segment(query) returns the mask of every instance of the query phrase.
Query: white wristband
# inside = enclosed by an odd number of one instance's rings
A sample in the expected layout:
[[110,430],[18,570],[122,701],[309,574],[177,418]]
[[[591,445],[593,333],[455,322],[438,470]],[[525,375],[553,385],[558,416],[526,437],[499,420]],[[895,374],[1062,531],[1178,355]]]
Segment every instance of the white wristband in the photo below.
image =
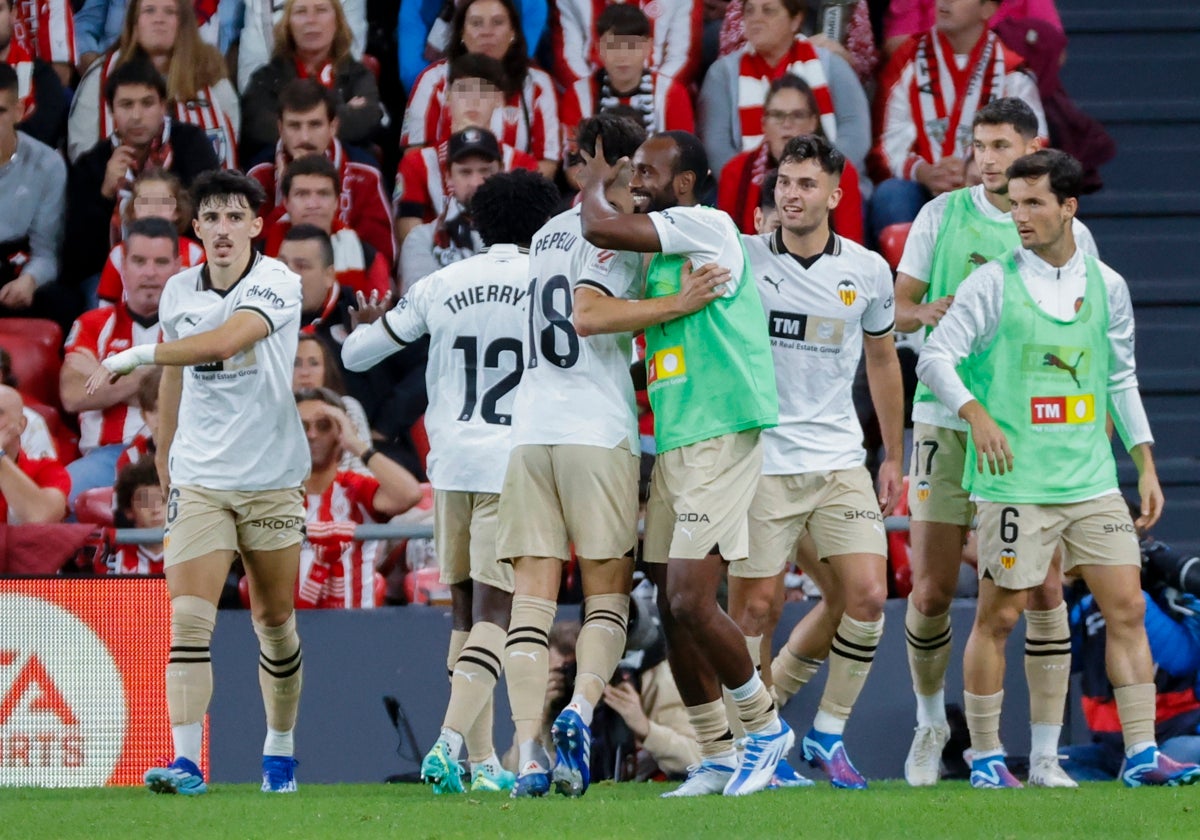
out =
[[115,374],[124,375],[128,374],[140,366],[153,364],[156,344],[144,344],[135,346],[115,354],[103,360],[102,364],[106,369]]

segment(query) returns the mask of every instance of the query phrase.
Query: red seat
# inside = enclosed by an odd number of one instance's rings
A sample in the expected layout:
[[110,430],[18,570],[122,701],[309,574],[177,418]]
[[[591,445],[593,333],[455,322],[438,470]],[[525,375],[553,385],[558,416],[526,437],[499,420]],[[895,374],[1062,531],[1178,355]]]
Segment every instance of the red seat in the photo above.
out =
[[26,337],[54,352],[59,352],[63,346],[62,328],[55,322],[47,319],[13,317],[0,318],[0,333],[21,335]]
[[889,225],[882,230],[879,237],[879,249],[893,271],[897,270],[912,223],[908,222]]
[[110,527],[114,524],[113,503],[114,490],[110,487],[100,487],[85,491],[77,496],[75,503],[75,514],[77,521]]
[[424,421],[424,414],[410,427],[410,436],[416,450],[422,470],[427,471],[427,459],[430,449],[430,445]]
[[54,442],[58,459],[64,465],[68,464],[80,457],[79,445],[79,436],[65,423],[57,410],[27,397],[25,401],[26,407],[36,412],[45,420],[49,432]]
[[[18,383],[21,392],[32,397],[37,401],[56,408],[61,408],[59,389],[59,375],[61,364],[58,347],[48,347],[42,338],[0,331],[0,346],[8,351],[12,359],[12,372]],[[0,318],[0,323],[8,319]]]

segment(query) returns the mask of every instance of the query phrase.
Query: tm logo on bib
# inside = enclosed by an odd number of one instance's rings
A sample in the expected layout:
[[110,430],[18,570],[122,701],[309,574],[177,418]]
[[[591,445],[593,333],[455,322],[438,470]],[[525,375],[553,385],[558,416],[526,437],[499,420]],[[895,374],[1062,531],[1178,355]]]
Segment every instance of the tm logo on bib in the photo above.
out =
[[1032,397],[1030,401],[1031,407],[1031,421],[1034,425],[1057,424],[1089,424],[1095,421],[1094,397],[1091,393],[1077,396],[1047,397]]
[[677,346],[656,351],[648,362],[648,384],[686,375],[686,367],[682,346]]

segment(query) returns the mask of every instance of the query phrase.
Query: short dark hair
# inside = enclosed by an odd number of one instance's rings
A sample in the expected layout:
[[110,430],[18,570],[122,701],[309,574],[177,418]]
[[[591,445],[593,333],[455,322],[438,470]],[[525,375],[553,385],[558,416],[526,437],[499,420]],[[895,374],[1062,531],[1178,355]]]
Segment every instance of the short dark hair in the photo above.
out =
[[594,156],[596,137],[601,138],[606,160],[609,164],[614,164],[623,157],[631,157],[646,138],[646,132],[640,124],[628,118],[609,113],[602,113],[581,121],[577,129],[577,145],[580,150]]
[[168,220],[158,217],[148,217],[131,221],[126,228],[125,241],[127,242],[135,236],[141,236],[152,239],[163,238],[170,240],[175,254],[179,255],[179,235],[176,226]]
[[211,170],[202,173],[196,178],[190,190],[195,214],[199,213],[203,204],[213,199],[242,196],[253,213],[257,214],[267,199],[265,193],[259,182],[237,170]]
[[669,139],[676,145],[678,153],[675,161],[673,174],[677,175],[689,171],[695,173],[696,183],[694,192],[699,194],[711,176],[707,154],[703,145],[697,136],[684,130],[671,130],[657,133],[651,137],[663,137]]
[[294,160],[286,167],[281,184],[281,192],[284,197],[288,196],[295,177],[302,176],[316,176],[327,177],[332,181],[335,193],[340,190],[340,178],[337,168],[324,154],[316,153],[303,156]]
[[448,73],[448,84],[452,84],[457,80],[469,78],[476,78],[486,81],[502,91],[508,90],[509,81],[503,64],[498,60],[482,54],[472,53],[467,53],[456,58],[449,64]]
[[809,160],[815,160],[823,172],[840,177],[844,170],[846,162],[845,156],[823,137],[813,134],[796,136],[786,143],[780,157],[780,165],[787,163],[799,163]]
[[0,383],[15,389],[18,389],[18,381],[12,369],[12,358],[10,353],[6,348],[0,347]]
[[1081,193],[1083,173],[1080,163],[1073,157],[1065,152],[1054,149],[1043,149],[1017,159],[1008,169],[1006,174],[1010,181],[1017,178],[1035,180],[1045,176],[1049,176],[1049,186],[1061,205],[1068,198],[1077,198]]
[[777,209],[775,197],[775,190],[778,178],[778,170],[772,170],[767,172],[763,179],[758,206],[764,213],[773,210]]
[[316,241],[320,251],[323,267],[327,268],[333,266],[335,261],[331,238],[323,229],[311,224],[300,224],[290,227],[283,237],[284,242],[293,241],[297,242]]
[[303,79],[297,78],[287,83],[280,91],[278,101],[279,116],[280,120],[285,112],[304,113],[323,105],[328,119],[332,122],[337,116],[338,101],[336,93],[313,79]]
[[486,245],[511,244],[528,247],[535,233],[555,212],[559,203],[559,193],[552,183],[537,173],[525,169],[495,174],[483,182],[476,191],[470,203],[470,214],[476,228]]
[[977,111],[972,123],[973,128],[981,125],[996,126],[1011,125],[1019,135],[1028,140],[1038,137],[1038,122],[1036,114],[1025,101],[1017,97],[1002,97],[992,101]]
[[596,20],[595,26],[597,38],[610,32],[618,36],[650,37],[651,33],[650,21],[642,10],[635,5],[622,3],[609,3]]
[[138,488],[148,486],[159,487],[161,484],[157,471],[154,458],[148,457],[143,457],[138,460],[125,465],[117,475],[114,490],[117,511],[123,513],[131,508],[134,494]]
[[119,87],[136,85],[152,87],[163,101],[167,100],[167,88],[166,81],[148,58],[136,57],[119,65],[108,77],[104,89],[104,96],[108,106],[112,107]]
[[[0,92],[6,92],[8,91],[19,92],[19,81],[14,68],[6,62],[0,62]],[[0,0],[0,2],[7,2],[7,0]]]
[[340,409],[345,409],[345,405],[339,395],[328,387],[318,387],[316,388],[299,388],[294,393],[294,398],[297,405],[306,401],[318,401]]

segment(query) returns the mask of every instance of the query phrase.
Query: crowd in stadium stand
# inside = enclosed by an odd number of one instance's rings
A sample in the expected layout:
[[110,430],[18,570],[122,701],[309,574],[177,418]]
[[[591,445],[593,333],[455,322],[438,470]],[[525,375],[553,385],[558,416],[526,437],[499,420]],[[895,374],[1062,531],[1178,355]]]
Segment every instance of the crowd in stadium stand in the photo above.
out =
[[[94,521],[151,527],[162,523],[162,500],[153,493],[154,369],[91,396],[82,387],[104,357],[156,336],[158,300],[168,276],[205,258],[192,233],[188,185],[205,169],[239,167],[267,190],[261,248],[300,275],[303,289],[303,337],[296,361],[295,387],[309,404],[339,399],[336,470],[310,490],[310,520],[372,521],[410,506],[420,494],[392,488],[391,508],[370,502],[385,478],[364,467],[355,450],[377,446],[387,466],[423,479],[424,344],[414,344],[365,374],[345,370],[338,350],[348,333],[356,294],[399,297],[429,273],[483,249],[469,214],[473,191],[491,174],[521,168],[555,179],[565,208],[575,199],[582,162],[573,137],[579,121],[600,112],[622,115],[653,131],[693,130],[705,144],[713,177],[704,199],[729,213],[743,232],[753,233],[763,187],[789,138],[822,134],[848,158],[833,224],[840,235],[875,248],[886,244],[888,226],[909,222],[930,197],[979,180],[970,161],[970,116],[990,99],[1013,94],[1028,101],[1048,134],[1037,83],[1024,62],[1046,61],[1013,23],[1062,29],[1053,0],[960,1],[939,14],[932,0],[646,0],[610,5],[601,0],[413,0],[375,5],[356,0],[0,0],[0,361],[4,361],[0,446],[20,476],[0,483],[0,509],[7,522]],[[386,550],[343,551],[345,529],[335,529],[312,544],[304,576],[306,606],[371,606],[385,599],[373,582]],[[156,546],[142,546],[103,565],[114,574],[160,571]],[[350,501],[330,503],[332,485]]]

